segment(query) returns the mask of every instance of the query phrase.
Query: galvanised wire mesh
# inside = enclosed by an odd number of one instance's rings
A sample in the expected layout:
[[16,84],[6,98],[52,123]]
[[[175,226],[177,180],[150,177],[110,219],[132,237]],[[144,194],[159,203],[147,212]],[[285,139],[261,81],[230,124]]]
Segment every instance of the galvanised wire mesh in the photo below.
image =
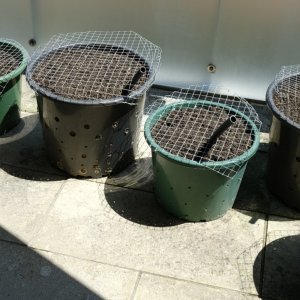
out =
[[140,35],[132,31],[97,31],[87,32],[60,34],[54,36],[44,45],[40,47],[34,52],[28,65],[26,76],[30,86],[38,92],[55,99],[67,102],[98,104],[103,105],[122,102],[130,102],[132,98],[145,92],[152,84],[159,69],[161,56],[161,49]]
[[169,96],[164,98],[166,100],[159,99],[159,104],[155,101],[146,108],[146,114],[150,114],[145,126],[145,135],[151,145],[153,151],[158,151],[180,162],[184,162],[192,166],[204,166],[224,176],[231,177],[235,175],[249,158],[255,153],[259,143],[259,132],[261,125],[258,115],[254,108],[244,99],[237,96],[230,96],[230,91],[222,87],[207,85],[195,85],[173,93]]
[[275,94],[272,95],[273,102],[271,103],[271,107],[281,118],[285,120],[292,125],[300,129],[300,65],[293,65],[291,66],[283,66],[278,74],[276,75],[274,83],[275,85]]
[[0,38],[0,95],[2,94],[9,80],[15,77],[14,75],[19,75],[25,67],[27,63],[28,57],[27,53],[24,49],[20,44],[13,40],[4,38]]

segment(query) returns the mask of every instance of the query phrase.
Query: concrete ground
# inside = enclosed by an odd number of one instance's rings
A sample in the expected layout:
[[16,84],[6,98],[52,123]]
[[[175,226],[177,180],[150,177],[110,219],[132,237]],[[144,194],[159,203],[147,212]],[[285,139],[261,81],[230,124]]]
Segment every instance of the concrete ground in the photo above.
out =
[[[0,299],[123,299],[134,300],[161,299],[165,300],[184,299],[300,299],[300,213],[289,208],[269,193],[265,184],[265,169],[267,158],[267,144],[270,115],[263,105],[255,106],[264,121],[261,149],[249,163],[233,209],[220,219],[211,222],[191,223],[179,220],[167,214],[156,202],[152,190],[151,160],[149,156],[139,160],[124,172],[112,178],[90,179],[83,180],[70,178],[49,164],[45,151],[33,93],[25,85],[22,102],[22,122],[13,130],[0,138]],[[151,93],[160,95],[166,92],[152,89]]]

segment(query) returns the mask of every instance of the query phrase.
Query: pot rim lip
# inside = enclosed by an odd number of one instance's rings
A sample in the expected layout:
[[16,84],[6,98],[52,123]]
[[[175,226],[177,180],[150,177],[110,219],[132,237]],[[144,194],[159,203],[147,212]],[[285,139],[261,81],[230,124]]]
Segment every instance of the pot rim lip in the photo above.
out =
[[0,44],[8,44],[14,47],[21,52],[22,56],[22,59],[18,67],[12,71],[2,76],[0,76],[0,83],[7,82],[12,79],[16,77],[22,73],[26,67],[29,59],[29,55],[27,51],[21,44],[16,41],[11,39],[1,38],[0,39]]
[[[286,116],[283,112],[278,109],[273,100],[273,95],[276,90],[276,86],[275,79],[268,87],[266,94],[266,101],[267,105],[275,116],[276,116],[276,118],[283,122],[290,127],[297,130],[300,130],[300,124],[295,122]],[[293,75],[289,77],[292,77],[296,75]]]
[[64,46],[58,47],[54,49],[51,49],[47,52],[43,52],[38,55],[35,59],[30,61],[27,68],[26,73],[26,78],[28,83],[33,90],[43,96],[47,97],[53,101],[57,101],[67,103],[82,105],[94,105],[107,106],[121,104],[126,103],[130,105],[136,105],[136,98],[137,98],[147,91],[147,90],[151,85],[154,82],[155,74],[146,59],[141,55],[137,53],[130,49],[123,47],[115,45],[105,44],[106,46],[115,47],[119,49],[123,49],[130,52],[139,57],[144,61],[148,68],[149,78],[139,89],[134,91],[127,96],[126,97],[120,96],[108,99],[74,99],[58,95],[48,90],[41,87],[37,82],[32,79],[32,76],[36,62],[40,59],[53,51],[56,51],[60,49],[67,48],[71,46],[82,45],[93,45],[88,43],[80,43],[76,44],[71,44]]
[[156,142],[153,138],[151,133],[152,126],[156,117],[166,110],[166,106],[168,111],[174,107],[178,106],[182,106],[189,105],[196,102],[192,100],[193,101],[186,101],[167,105],[159,109],[153,114],[149,116],[145,124],[144,134],[147,142],[154,151],[159,153],[168,159],[172,160],[178,163],[183,164],[190,167],[195,167],[202,168],[200,167],[215,168],[224,168],[228,167],[232,165],[235,166],[239,162],[246,162],[255,154],[258,149],[260,143],[259,132],[257,127],[253,121],[239,111],[235,109],[223,104],[205,100],[197,101],[197,104],[206,105],[210,105],[222,107],[227,109],[236,113],[244,119],[252,128],[254,132],[254,140],[252,146],[246,151],[242,154],[231,159],[221,161],[211,162],[196,162],[192,160],[177,156],[165,150],[160,146]]

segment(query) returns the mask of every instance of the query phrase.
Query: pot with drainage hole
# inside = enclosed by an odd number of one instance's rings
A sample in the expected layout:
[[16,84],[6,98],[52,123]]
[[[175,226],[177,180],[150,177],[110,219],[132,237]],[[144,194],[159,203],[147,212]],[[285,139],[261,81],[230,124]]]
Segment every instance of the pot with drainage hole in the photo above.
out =
[[19,123],[20,119],[21,90],[21,74],[27,66],[28,55],[26,51],[20,44],[13,40],[0,38],[0,136],[14,127]]
[[[147,119],[145,126],[145,137],[152,150],[152,155],[155,193],[158,201],[167,211],[180,218],[190,221],[208,221],[221,217],[233,206],[248,160],[256,153],[259,143],[259,130],[252,120],[236,109],[225,104],[202,100],[187,100],[167,105],[159,109]],[[244,147],[240,146],[244,141]]]
[[133,32],[88,32],[84,33],[63,34],[55,36],[32,56],[26,74],[28,83],[37,93],[38,108],[43,129],[43,134],[48,154],[52,163],[62,170],[74,176],[99,177],[119,172],[134,160],[137,150],[137,139],[146,96],[146,91],[151,85],[158,70],[161,53],[159,48],[139,35]]
[[267,105],[271,110],[273,114],[272,123],[270,132],[269,151],[269,157],[267,167],[267,181],[268,187],[272,193],[278,197],[289,206],[293,208],[300,209],[300,95],[299,91],[300,77],[300,66],[288,66],[283,68],[277,76],[275,80],[271,83],[267,91],[266,96]]

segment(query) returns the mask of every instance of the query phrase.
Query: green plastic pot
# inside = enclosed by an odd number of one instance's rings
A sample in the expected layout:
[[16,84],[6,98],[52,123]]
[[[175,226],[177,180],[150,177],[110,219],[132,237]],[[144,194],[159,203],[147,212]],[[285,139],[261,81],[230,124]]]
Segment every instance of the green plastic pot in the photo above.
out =
[[[232,207],[239,189],[248,161],[257,151],[259,144],[259,131],[256,126],[249,118],[238,111],[223,104],[206,101],[198,101],[196,105],[219,106],[242,117],[253,130],[254,134],[254,139],[251,148],[241,155],[232,159],[224,161],[199,163],[194,161],[173,155],[160,147],[156,142],[151,135],[151,130],[159,118],[161,118],[171,110],[190,106],[193,102],[187,100],[184,104],[180,103],[169,105],[158,110],[152,115],[148,119],[145,125],[145,137],[152,150],[152,157],[155,186],[155,194],[158,201],[168,212],[182,219],[190,221],[207,221],[216,219],[221,217]],[[236,168],[235,174],[230,178],[220,174],[224,170],[230,168]],[[241,164],[237,168],[237,162]],[[214,170],[208,168],[213,166]]]
[[0,135],[5,133],[14,127],[19,123],[20,119],[21,88],[21,82],[20,78],[22,73],[26,67],[28,59],[28,54],[24,48],[18,43],[12,40],[0,39],[0,45],[6,44],[9,45],[18,56],[21,57],[21,61],[19,65],[16,69],[9,73],[3,76],[0,76]]

